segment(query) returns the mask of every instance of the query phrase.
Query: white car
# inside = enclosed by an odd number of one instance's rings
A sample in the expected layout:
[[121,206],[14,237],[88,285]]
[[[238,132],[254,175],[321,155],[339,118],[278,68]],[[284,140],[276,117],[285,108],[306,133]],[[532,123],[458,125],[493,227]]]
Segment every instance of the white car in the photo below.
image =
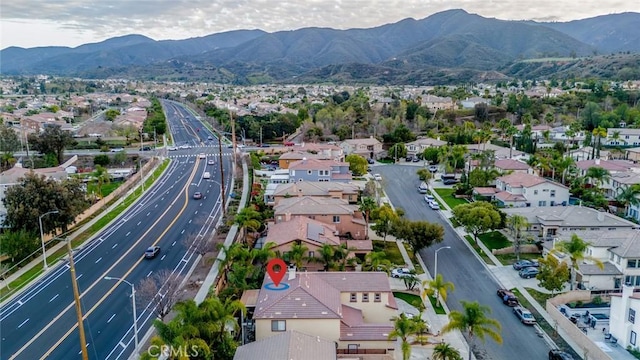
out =
[[375,174],[373,175],[374,179],[374,180],[379,181],[383,180],[382,179],[381,175],[379,174]]
[[204,172],[203,177],[203,179],[210,179],[211,177],[211,176],[210,172]]
[[439,204],[437,202],[433,201],[431,202],[429,202],[429,207],[434,210],[440,210]]
[[114,148],[110,149],[110,152],[120,152],[126,150],[123,148]]
[[392,270],[391,275],[394,278],[400,278],[412,276],[412,271],[408,268],[397,268]]
[[424,199],[427,203],[435,202],[435,200],[434,196],[430,195],[426,195],[425,194]]
[[199,159],[206,159],[206,155],[205,153],[201,153],[198,155]]
[[178,147],[174,146],[171,146],[167,147],[167,150],[170,151],[174,151],[178,150]]
[[215,163],[216,162],[212,159],[209,159],[208,161],[208,165],[214,165]]

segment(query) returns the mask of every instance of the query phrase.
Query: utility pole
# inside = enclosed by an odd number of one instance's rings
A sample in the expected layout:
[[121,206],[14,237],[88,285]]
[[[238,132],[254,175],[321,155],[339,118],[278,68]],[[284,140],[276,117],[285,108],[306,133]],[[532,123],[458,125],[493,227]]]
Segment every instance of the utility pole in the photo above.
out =
[[260,138],[260,145],[261,147],[263,143],[262,136],[262,132],[263,128],[264,127],[260,126],[260,134],[259,132]]
[[221,142],[222,134],[218,132],[219,156],[219,163],[221,175],[221,189],[222,209],[223,217],[227,216],[226,215],[226,210],[225,189],[224,174],[223,163],[223,159],[222,146]]
[[89,360],[86,344],[86,340],[83,323],[83,318],[81,305],[79,292],[78,287],[74,262],[70,239],[67,238],[66,240],[69,259],[70,272],[71,276],[76,311],[79,334],[81,351],[83,360]]
[[237,161],[236,156],[236,146],[235,125],[235,121],[232,114],[231,110],[229,107],[229,112],[231,123],[232,136],[233,162],[232,173],[235,174],[235,169]]
[[[141,159],[141,155],[139,152],[138,156],[140,171],[140,179],[142,188],[142,192],[145,192],[144,185],[143,167]],[[141,128],[140,131],[140,144],[141,150],[143,147],[143,128]]]

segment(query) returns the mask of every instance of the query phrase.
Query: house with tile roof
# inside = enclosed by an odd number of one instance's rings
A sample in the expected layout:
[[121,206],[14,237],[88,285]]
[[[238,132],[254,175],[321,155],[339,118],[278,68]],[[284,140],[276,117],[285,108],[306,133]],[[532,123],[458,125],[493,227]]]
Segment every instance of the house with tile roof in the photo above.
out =
[[538,176],[525,173],[511,173],[513,174],[502,176],[496,179],[496,193],[493,197],[501,207],[541,207],[563,205],[569,204],[569,189],[565,186],[547,179]]
[[319,198],[307,196],[301,197],[294,197],[282,199],[274,208],[274,215],[275,223],[290,221],[293,216],[304,216],[336,227],[340,237],[345,237],[360,240],[365,240],[366,236],[366,223],[362,213],[359,209],[357,205],[352,205],[343,199],[327,198]]
[[533,175],[534,173],[533,169],[526,163],[522,161],[511,159],[499,159],[494,162],[494,167],[498,170],[503,173],[521,173],[526,174]]
[[383,144],[378,140],[372,136],[368,138],[354,139],[346,139],[338,145],[343,149],[345,155],[355,154],[360,155],[368,159],[378,159],[384,156],[385,152],[383,149]]
[[306,196],[326,198],[336,198],[345,200],[350,204],[356,204],[358,200],[358,196],[361,190],[359,186],[353,183],[335,182],[304,182],[299,182],[283,184],[277,184],[269,193],[265,190],[265,204],[273,206],[278,204],[282,199],[297,196]]
[[303,144],[293,146],[290,151],[285,152],[279,156],[278,164],[281,169],[288,169],[291,163],[305,159],[332,160],[340,162],[344,161],[344,157],[345,157],[343,149],[335,145],[325,144],[303,143]]
[[393,329],[392,318],[397,315],[397,305],[390,287],[387,274],[383,272],[298,272],[289,269],[288,278],[283,279],[277,288],[267,274],[254,304],[244,304],[249,307],[255,306],[254,315],[256,341],[260,341],[290,330],[318,337],[337,343],[337,352],[353,354],[364,353],[377,353],[382,354],[393,352],[395,342],[388,339],[388,335]]
[[352,174],[349,168],[350,164],[346,162],[339,162],[332,160],[306,159],[306,158],[289,164],[289,182],[299,182],[303,181],[318,182],[350,182],[352,179]]
[[480,144],[468,144],[464,145],[470,154],[476,153],[480,153],[484,151],[489,150],[493,151],[496,160],[501,159],[508,159],[525,160],[529,158],[528,154],[521,151],[514,149],[516,148],[511,149],[507,147],[503,147],[489,143],[484,143]]
[[233,360],[274,359],[299,360],[337,360],[336,343],[319,337],[293,330],[289,330],[267,338],[241,346],[237,348]]
[[[593,148],[589,146],[587,146],[574,150],[570,150],[569,154],[572,159],[577,162],[580,161],[593,159],[592,153],[594,154]],[[599,158],[603,160],[607,160],[611,158],[611,154],[608,150],[601,149]]]
[[578,161],[575,165],[580,176],[585,176],[589,168],[593,167],[597,167],[605,169],[608,171],[612,178],[612,179],[604,181],[604,182],[598,186],[605,192],[605,196],[611,199],[615,198],[618,193],[617,189],[621,182],[619,181],[614,182],[614,177],[623,181],[625,177],[630,177],[636,174],[640,174],[640,166],[630,161],[622,160],[605,160],[596,158],[596,159]]

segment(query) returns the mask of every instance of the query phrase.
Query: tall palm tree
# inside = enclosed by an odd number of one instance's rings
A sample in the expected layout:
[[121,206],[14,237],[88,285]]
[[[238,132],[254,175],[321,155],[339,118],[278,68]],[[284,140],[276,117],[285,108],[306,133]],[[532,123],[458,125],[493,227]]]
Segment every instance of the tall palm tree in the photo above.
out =
[[436,274],[436,277],[430,281],[424,280],[422,284],[424,289],[422,294],[423,298],[428,296],[432,296],[436,298],[436,306],[440,306],[440,296],[446,303],[447,296],[449,291],[454,291],[456,286],[451,282],[445,282],[441,274]]
[[594,151],[596,151],[596,153],[594,153],[594,159],[595,157],[599,158],[600,156],[601,139],[607,136],[607,130],[604,128],[599,126],[593,130],[592,133],[593,135],[596,139],[596,143],[594,147]]
[[432,357],[433,360],[462,360],[462,356],[461,356],[459,351],[455,348],[449,344],[444,342],[435,346],[433,350]]
[[301,268],[304,260],[307,260],[306,254],[308,253],[308,247],[300,243],[294,243],[289,251],[289,261],[295,265],[299,269]]
[[508,217],[507,222],[514,234],[515,240],[515,251],[517,260],[520,260],[520,246],[521,232],[529,227],[529,222],[528,224],[527,218],[521,215],[514,214]]
[[591,184],[596,186],[597,188],[601,188],[601,185],[606,182],[607,184],[611,180],[611,176],[608,170],[601,167],[595,167],[595,166],[587,169],[585,174],[585,178],[589,179]]
[[338,263],[338,267],[340,271],[345,271],[346,267],[355,263],[356,259],[355,257],[350,257],[351,253],[356,249],[350,246],[349,248],[347,244],[342,244],[339,246],[335,247],[335,258]]
[[100,165],[96,165],[95,169],[92,175],[95,179],[98,192],[98,193],[101,199],[103,197],[102,190],[102,186],[106,184],[109,184],[110,182],[111,177],[107,170],[107,169]]
[[569,256],[571,263],[571,290],[573,290],[576,279],[576,271],[580,270],[579,264],[585,260],[593,261],[601,270],[604,269],[604,264],[598,259],[585,254],[590,244],[589,242],[585,241],[575,234],[572,234],[570,241],[563,241],[556,244],[552,252],[559,253],[563,253]]
[[328,271],[333,268],[334,268],[335,252],[334,246],[327,244],[323,244],[317,252],[320,257],[316,257],[314,261],[318,262],[323,264],[323,270]]
[[[446,333],[454,330],[458,330],[464,333],[469,337],[471,350],[474,348],[474,341],[476,337],[483,341],[487,336],[494,340],[497,344],[502,344],[503,340],[500,334],[501,329],[501,325],[497,320],[487,317],[487,313],[492,312],[489,307],[481,305],[477,302],[468,302],[463,300],[461,303],[463,307],[463,312],[451,311],[449,314],[449,322],[442,328],[442,332]],[[469,353],[469,360],[472,360],[472,350]]]
[[235,217],[235,223],[242,229],[244,229],[243,241],[246,245],[247,241],[248,230],[257,231],[260,227],[262,225],[261,220],[261,214],[251,207],[246,207],[241,210]]
[[501,138],[503,141],[505,138],[506,133],[507,135],[507,129],[511,126],[512,126],[511,122],[509,119],[503,118],[498,122],[497,126],[499,130]]
[[624,212],[627,217],[629,209],[629,206],[633,205],[636,206],[640,205],[640,198],[637,197],[640,195],[640,184],[634,184],[630,186],[618,188],[618,193],[616,197],[616,201],[625,206]]
[[370,197],[362,197],[359,206],[359,210],[364,214],[365,218],[366,227],[365,228],[365,238],[368,239],[369,223],[371,212],[377,208],[377,205],[374,199]]
[[365,257],[365,262],[363,266],[363,270],[374,271],[384,271],[389,273],[392,266],[392,263],[386,257],[386,253],[383,251],[373,251],[366,254]]
[[411,353],[411,345],[408,338],[414,334],[414,325],[412,320],[406,317],[405,313],[401,313],[400,315],[393,318],[394,324],[394,329],[388,334],[388,339],[393,339],[400,338],[401,343],[402,360],[409,360]]

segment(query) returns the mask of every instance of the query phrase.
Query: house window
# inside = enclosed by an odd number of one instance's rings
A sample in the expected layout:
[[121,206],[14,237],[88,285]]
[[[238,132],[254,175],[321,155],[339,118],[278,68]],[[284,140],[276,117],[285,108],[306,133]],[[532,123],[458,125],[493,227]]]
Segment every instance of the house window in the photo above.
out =
[[555,190],[551,190],[550,193],[550,197],[555,197],[556,193],[556,192]]
[[286,320],[272,320],[271,323],[271,331],[278,332],[286,331]]
[[640,267],[640,261],[636,259],[631,259],[627,260],[627,267],[630,268],[635,268]]
[[539,201],[538,206],[546,206],[546,201]]
[[609,260],[613,261],[614,255],[613,253],[609,253]]
[[534,195],[538,195],[538,190],[534,190]]
[[350,302],[357,302],[357,293],[350,293]]
[[629,311],[628,317],[628,321],[632,323],[632,324],[635,323],[635,310],[630,308]]
[[630,336],[630,344],[632,345],[636,345],[636,343],[637,335],[635,331],[631,331]]
[[381,293],[374,293],[374,302],[381,302]]
[[362,302],[369,302],[369,293],[363,293],[362,296]]
[[340,223],[340,216],[336,215],[334,215],[333,218],[333,223]]
[[314,251],[309,251],[308,256],[310,258],[314,258],[315,256],[315,255]]

